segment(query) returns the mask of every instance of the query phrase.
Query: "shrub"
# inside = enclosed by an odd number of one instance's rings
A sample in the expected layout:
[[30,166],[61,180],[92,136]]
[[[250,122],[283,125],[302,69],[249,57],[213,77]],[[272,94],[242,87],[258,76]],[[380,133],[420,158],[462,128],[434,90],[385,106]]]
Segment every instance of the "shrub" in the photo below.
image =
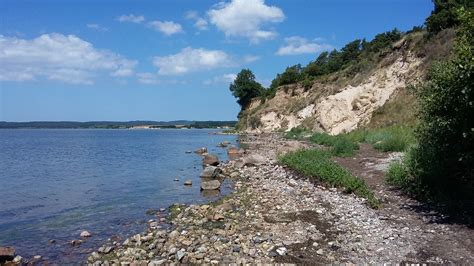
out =
[[415,143],[415,139],[413,134],[412,129],[402,126],[392,126],[384,128],[378,129],[367,132],[365,139],[366,142],[373,144],[374,148],[385,152],[392,151],[405,151],[411,144]]
[[[460,20],[462,26],[459,30],[454,56],[450,61],[435,64],[428,73],[428,81],[414,89],[420,103],[420,111],[419,115],[420,121],[416,134],[419,144],[412,152],[412,158],[408,166],[411,173],[420,185],[429,189],[428,194],[420,196],[432,198],[451,200],[474,205],[474,59],[474,12],[460,10]],[[418,190],[418,194],[426,192]]]
[[348,171],[331,160],[331,154],[327,152],[317,149],[310,150],[302,150],[286,154],[279,158],[279,162],[310,178],[326,183],[332,186],[344,188],[344,192],[351,193],[367,199],[368,204],[375,209],[379,206],[379,202],[376,198],[371,190],[367,186],[363,180],[354,176]]

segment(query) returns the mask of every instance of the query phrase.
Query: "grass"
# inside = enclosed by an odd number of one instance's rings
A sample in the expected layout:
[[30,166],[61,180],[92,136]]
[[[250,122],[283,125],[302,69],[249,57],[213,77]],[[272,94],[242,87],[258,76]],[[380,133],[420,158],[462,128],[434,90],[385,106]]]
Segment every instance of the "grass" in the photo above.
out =
[[280,163],[285,165],[298,172],[310,178],[319,180],[332,186],[344,188],[345,193],[352,193],[363,198],[367,199],[368,204],[373,208],[378,208],[380,204],[372,192],[368,187],[363,180],[354,176],[347,170],[331,160],[331,153],[329,152],[317,149],[310,150],[302,150],[286,154],[279,158]]
[[285,133],[284,137],[287,139],[292,139],[297,140],[302,139],[309,135],[311,135],[311,132],[308,130],[302,127],[297,127],[293,128],[289,131]]
[[337,135],[333,136],[326,133],[316,133],[311,136],[310,140],[317,144],[324,145],[330,147],[330,151],[332,155],[343,157],[346,157],[354,155],[355,151],[359,149],[358,144],[353,141],[345,135]]
[[364,142],[372,144],[375,149],[380,150],[386,152],[393,151],[402,152],[407,150],[411,146],[416,143],[413,131],[410,127],[402,126],[389,126],[389,127],[374,129],[361,129],[351,132],[346,135],[348,139],[357,142]]

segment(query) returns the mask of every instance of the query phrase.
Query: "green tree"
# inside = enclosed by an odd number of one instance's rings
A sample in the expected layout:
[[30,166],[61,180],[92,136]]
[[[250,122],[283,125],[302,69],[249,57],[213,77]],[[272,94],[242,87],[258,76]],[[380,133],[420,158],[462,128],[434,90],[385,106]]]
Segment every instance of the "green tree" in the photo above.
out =
[[457,10],[462,7],[466,9],[470,9],[474,8],[474,1],[470,0],[433,0],[434,5],[434,9],[429,17],[427,18],[425,23],[427,27],[428,32],[434,34],[444,29],[452,27],[458,25],[459,23],[458,17],[456,13]]
[[237,100],[238,104],[241,106],[241,110],[245,110],[253,98],[261,96],[264,92],[262,85],[255,80],[255,76],[251,70],[247,69],[242,69],[238,74],[235,80],[231,83],[229,88],[233,95]]
[[417,129],[418,146],[410,152],[409,170],[414,179],[412,184],[418,184],[416,191],[425,196],[436,198],[441,198],[474,205],[474,52],[474,13],[461,9],[459,17],[462,25],[459,30],[454,57],[449,61],[435,64],[428,73],[428,81],[415,89],[420,103],[420,123]]

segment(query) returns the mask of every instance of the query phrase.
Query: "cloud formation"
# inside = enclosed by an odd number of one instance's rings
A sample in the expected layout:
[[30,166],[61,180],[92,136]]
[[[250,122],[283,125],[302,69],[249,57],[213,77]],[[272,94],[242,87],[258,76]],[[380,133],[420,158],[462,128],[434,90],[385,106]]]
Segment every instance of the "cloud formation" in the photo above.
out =
[[145,21],[145,17],[141,15],[137,15],[131,14],[129,15],[122,15],[117,18],[118,21],[123,22],[140,23],[144,21]]
[[171,55],[160,57],[154,57],[153,62],[154,65],[159,68],[158,73],[161,75],[176,75],[199,71],[231,66],[231,59],[229,55],[223,51],[219,50],[208,50],[201,48],[195,49],[187,46],[178,53]]
[[51,34],[44,34],[34,39],[22,39],[14,37],[6,37],[0,34],[0,63],[0,80],[5,81],[24,81],[40,79],[41,78],[75,84],[92,84],[97,77],[104,74],[116,77],[124,77],[133,75],[135,66],[138,62],[127,59],[122,56],[106,50],[99,50],[94,48],[92,44],[73,35],[65,35],[53,33]]
[[281,9],[275,6],[269,6],[265,4],[264,0],[233,0],[230,2],[222,2],[207,12],[211,23],[213,24],[228,37],[244,37],[249,39],[253,43],[257,43],[261,41],[275,38],[278,35],[276,31],[267,29],[263,29],[266,24],[282,22],[286,17]]
[[158,31],[159,31],[168,36],[171,35],[175,34],[180,33],[183,31],[181,25],[172,21],[152,21],[148,23],[149,26]]
[[108,28],[101,26],[98,24],[86,24],[87,27],[94,30],[101,31],[103,32],[108,31]]
[[207,20],[202,17],[200,17],[196,11],[188,11],[185,16],[186,19],[195,21],[194,22],[194,27],[201,31],[209,30],[208,29],[208,24]]
[[229,84],[233,82],[237,76],[237,74],[233,73],[228,73],[230,74],[225,74],[217,76],[214,77],[214,78],[204,81],[205,86],[206,85],[217,84],[221,84],[225,83]]
[[317,53],[323,51],[332,49],[333,48],[330,44],[321,43],[316,40],[312,41],[308,41],[308,40],[302,37],[296,36],[285,38],[285,44],[279,48],[276,54],[281,56],[288,55],[311,54]]

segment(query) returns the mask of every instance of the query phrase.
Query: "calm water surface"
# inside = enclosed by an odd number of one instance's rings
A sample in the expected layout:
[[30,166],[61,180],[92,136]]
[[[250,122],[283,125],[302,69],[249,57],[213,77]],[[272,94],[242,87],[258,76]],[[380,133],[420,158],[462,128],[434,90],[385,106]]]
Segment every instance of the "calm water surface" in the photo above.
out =
[[[175,202],[186,203],[200,203],[215,199],[201,194],[199,187],[199,174],[202,169],[200,156],[184,152],[205,146],[213,153],[217,153],[222,161],[226,159],[225,149],[216,147],[217,143],[226,140],[236,144],[236,136],[213,135],[211,130],[96,130],[68,129],[62,130],[41,129],[21,130],[0,130],[0,246],[14,246],[22,257],[30,258],[39,254],[51,261],[67,263],[86,258],[88,253],[97,248],[109,237],[122,237],[145,230],[145,221],[154,217],[145,215],[146,210],[166,207]],[[78,239],[81,230],[87,230],[94,235],[79,247],[72,247],[66,243],[71,240]],[[230,184],[224,183],[221,195],[231,192]],[[193,187],[185,187],[182,182],[190,178],[193,182]],[[57,240],[53,245],[47,242],[52,239]],[[177,176],[181,182],[173,181]]]

